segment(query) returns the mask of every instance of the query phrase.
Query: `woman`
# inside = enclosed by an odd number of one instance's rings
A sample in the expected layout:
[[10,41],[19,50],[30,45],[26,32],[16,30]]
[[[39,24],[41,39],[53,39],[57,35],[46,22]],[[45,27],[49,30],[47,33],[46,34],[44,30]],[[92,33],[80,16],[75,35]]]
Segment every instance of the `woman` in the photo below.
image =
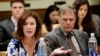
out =
[[[31,11],[25,11],[21,17],[20,18],[18,22],[17,28],[17,32],[16,30],[14,37],[16,38],[11,39],[11,40],[8,45],[7,50],[7,56],[33,56],[37,55],[38,47],[37,49],[39,41],[39,37],[41,36],[41,22],[37,14]],[[56,55],[57,54],[58,54],[57,50],[60,50],[59,53],[67,53],[70,51],[68,50],[61,50],[64,48],[60,48],[56,49],[53,53],[52,51],[52,56]]]
[[7,55],[10,56],[15,56],[13,55],[18,56],[24,56],[28,55],[29,56],[33,56],[33,53],[34,55],[36,51],[34,51],[36,46],[37,41],[41,35],[41,22],[39,18],[36,14],[36,13],[29,11],[28,11],[24,12],[24,13],[20,18],[18,22],[17,29],[17,31],[16,31],[14,36],[15,38],[11,40],[8,46],[7,51]]
[[77,14],[76,15],[77,17],[75,25],[75,28],[81,30],[86,31],[90,37],[90,33],[95,32],[96,31],[94,22],[93,21],[91,16],[90,9],[88,1],[84,0],[76,0],[74,3],[74,4],[76,11]]
[[58,12],[59,8],[55,5],[52,5],[48,7],[45,14],[42,27],[43,31],[42,32],[43,35],[47,33],[47,32],[51,32],[50,31],[58,26]]

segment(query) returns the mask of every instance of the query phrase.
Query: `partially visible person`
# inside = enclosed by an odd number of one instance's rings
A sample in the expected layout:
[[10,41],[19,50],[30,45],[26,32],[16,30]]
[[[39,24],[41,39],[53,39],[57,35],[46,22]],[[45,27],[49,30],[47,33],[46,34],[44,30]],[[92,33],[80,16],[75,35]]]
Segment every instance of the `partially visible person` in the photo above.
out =
[[[39,39],[41,36],[41,21],[39,17],[35,12],[29,11],[25,11],[21,17],[19,19],[16,32],[14,33],[14,37],[16,38],[11,39],[11,40],[8,45],[7,50],[7,56],[37,56],[37,54],[38,48],[37,48],[39,43]],[[64,48],[59,48],[55,50],[52,54],[54,56],[55,54],[62,53],[67,53],[71,51],[72,50],[61,50]],[[58,50],[61,52],[54,52]]]
[[21,16],[25,9],[25,4],[24,0],[12,0],[10,1],[11,11],[12,15],[11,18],[9,18],[5,20],[0,22],[0,51],[6,51],[6,50],[8,43],[12,37],[12,33],[18,28],[16,26],[20,16]]
[[75,24],[76,18],[76,12],[74,8],[70,6],[64,5],[59,9],[59,18],[58,23],[59,21],[60,26],[54,30],[53,30],[45,35],[44,37],[48,42],[48,51],[49,55],[51,53],[53,53],[53,51],[58,52],[60,51],[55,51],[56,48],[62,48],[63,46],[63,50],[70,50],[71,48],[72,51],[67,53],[63,53],[55,54],[55,56],[79,56],[79,55],[83,56],[88,55],[88,38],[89,38],[87,33],[86,32],[75,29],[73,29]]
[[[100,38],[100,16],[96,14],[93,14],[92,12],[92,17],[95,24],[96,32],[97,35],[95,36],[98,38]],[[98,43],[100,46],[99,42]]]
[[42,34],[43,35],[44,35],[49,32],[53,29],[57,27],[58,25],[58,12],[59,8],[55,5],[50,5],[47,9],[45,14],[44,17],[42,28],[43,29]]
[[76,13],[77,17],[75,25],[75,29],[83,30],[83,31],[87,32],[90,37],[90,33],[93,33],[93,31],[96,35],[96,30],[94,20],[93,22],[92,16],[90,10],[89,2],[85,0],[75,0],[74,5],[74,6],[76,10],[77,15]]

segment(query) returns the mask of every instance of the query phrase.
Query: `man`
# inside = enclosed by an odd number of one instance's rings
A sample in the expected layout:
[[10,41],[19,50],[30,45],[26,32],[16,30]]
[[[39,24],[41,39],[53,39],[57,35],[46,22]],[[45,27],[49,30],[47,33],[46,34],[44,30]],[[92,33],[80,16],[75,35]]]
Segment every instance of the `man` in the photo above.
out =
[[63,53],[62,52],[58,54],[57,51],[55,51],[56,54],[54,55],[60,56],[77,56],[82,55],[83,56],[88,54],[88,48],[87,50],[88,46],[87,43],[88,45],[88,36],[86,32],[81,31],[74,29],[73,29],[75,22],[76,19],[75,12],[74,8],[69,6],[64,5],[64,6],[61,7],[59,11],[59,21],[58,19],[60,26],[61,27],[57,28],[44,36],[47,41],[48,39],[48,53],[52,55],[50,56],[55,56],[51,54],[53,53],[54,54],[54,50],[55,50],[58,48],[62,48],[63,46],[63,49],[58,50],[58,52],[63,51],[61,50],[66,50],[71,49],[72,51],[71,52],[67,52],[67,54]]
[[17,27],[17,22],[19,18],[24,11],[25,10],[24,6],[25,4],[24,0],[11,0],[10,4],[11,8],[12,15],[10,19],[5,20],[1,22],[0,23],[0,51],[5,51],[7,47],[9,41],[12,37],[12,33],[17,29],[16,25]]

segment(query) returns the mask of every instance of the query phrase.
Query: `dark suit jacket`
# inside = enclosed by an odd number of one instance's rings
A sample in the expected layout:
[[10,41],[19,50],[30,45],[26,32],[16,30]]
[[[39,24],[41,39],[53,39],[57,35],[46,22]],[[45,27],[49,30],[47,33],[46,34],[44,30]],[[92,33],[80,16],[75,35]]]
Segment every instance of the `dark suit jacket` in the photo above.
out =
[[[47,41],[48,39],[48,53],[50,54],[53,50],[62,46],[64,46],[67,51],[68,47],[66,36],[65,38],[64,34],[60,28],[58,28],[54,30],[44,36]],[[74,28],[73,32],[76,39],[79,45],[80,49],[81,52],[83,56],[88,54],[88,37],[87,33],[82,31],[76,30]],[[56,55],[59,56],[69,56],[69,54],[65,54],[67,55]]]
[[[14,30],[14,25],[12,21],[10,20],[12,19],[7,19],[5,20],[0,22],[0,48],[1,52],[3,49],[5,51],[7,48],[8,43],[11,38],[12,38],[12,34]],[[2,47],[2,48],[1,49],[1,47]]]

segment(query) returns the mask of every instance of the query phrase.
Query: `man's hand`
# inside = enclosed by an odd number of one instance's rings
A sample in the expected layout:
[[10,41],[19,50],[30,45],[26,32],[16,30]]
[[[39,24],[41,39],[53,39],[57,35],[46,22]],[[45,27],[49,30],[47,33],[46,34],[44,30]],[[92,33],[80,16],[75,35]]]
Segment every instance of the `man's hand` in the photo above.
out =
[[56,49],[52,52],[50,56],[53,56],[61,54],[66,54],[72,51],[71,49],[65,50],[64,51],[64,46],[61,47]]

